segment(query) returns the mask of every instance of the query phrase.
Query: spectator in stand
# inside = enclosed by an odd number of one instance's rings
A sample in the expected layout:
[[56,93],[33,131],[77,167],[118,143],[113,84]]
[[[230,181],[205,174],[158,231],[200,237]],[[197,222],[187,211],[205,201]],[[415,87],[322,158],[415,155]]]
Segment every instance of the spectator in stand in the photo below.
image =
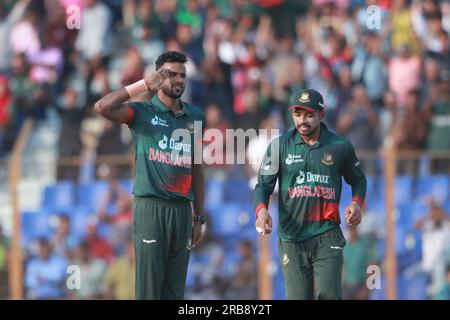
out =
[[[441,73],[441,78],[438,86],[430,94],[430,98],[426,103],[424,110],[424,120],[428,122],[427,149],[431,151],[450,151],[450,139],[447,138],[450,136],[450,74],[448,70],[443,70]],[[433,172],[450,173],[450,167],[448,164],[448,160],[444,159],[440,160],[436,159],[432,165]]]
[[427,58],[424,60],[423,67],[424,67],[423,78],[420,89],[421,91],[421,104],[425,103],[426,100],[429,99],[429,96],[432,92],[433,88],[437,86],[440,81],[440,67],[438,63],[435,59],[431,58]]
[[144,74],[144,63],[141,57],[139,50],[133,47],[130,47],[127,52],[124,63],[122,74],[121,84],[124,86],[134,83],[143,78]]
[[134,247],[132,241],[128,241],[126,251],[124,255],[120,256],[108,266],[105,277],[106,293],[105,295],[107,299],[126,300],[132,300],[135,296],[135,290],[134,286],[135,280],[135,256]]
[[205,114],[206,126],[204,136],[203,158],[205,162],[208,166],[205,168],[208,176],[217,174],[216,170],[220,169],[225,170],[229,167],[226,162],[227,143],[226,142],[226,130],[230,128],[230,125],[227,120],[223,117],[222,110],[216,103],[211,103],[206,106]]
[[109,242],[114,249],[116,254],[121,255],[123,254],[126,248],[127,239],[128,239],[131,232],[132,220],[132,199],[127,192],[120,192],[118,195],[117,200],[114,206],[115,207],[112,213],[108,214],[107,212],[107,208],[100,208],[99,215],[99,220],[108,224],[110,228],[109,229]]
[[430,198],[429,203],[429,210],[426,215],[419,219],[415,224],[415,228],[422,233],[422,265],[421,270],[431,278],[432,282],[432,290],[436,291],[440,285],[441,281],[438,281],[438,274],[436,274],[437,268],[449,259],[450,257],[444,255],[445,249],[450,239],[450,217],[436,200]]
[[[420,50],[417,36],[412,26],[412,17],[411,10],[406,0],[394,0],[390,14],[391,41],[391,46],[393,51],[396,51],[405,45],[407,45],[411,50],[413,54],[417,54]],[[413,89],[412,87],[407,89]]]
[[[420,90],[413,90],[408,93],[403,109],[399,110],[392,125],[394,142],[398,151],[416,151],[421,150],[425,147],[426,129],[426,124],[423,120],[423,116],[420,109]],[[398,170],[399,170],[398,174],[407,174],[416,177],[419,163],[419,159],[407,159],[399,163]]]
[[378,262],[375,247],[375,241],[371,235],[360,235],[356,227],[349,227],[348,230],[347,244],[344,248],[343,284],[343,299],[348,300],[369,300],[369,290],[367,286],[367,270],[368,266],[373,264],[377,265]]
[[435,297],[436,300],[450,300],[450,264],[448,264],[446,268],[446,273],[445,282],[441,287],[439,291]]
[[354,146],[356,150],[375,150],[378,146],[378,141],[376,140],[375,129],[378,124],[378,116],[373,106],[368,97],[366,88],[362,85],[356,85],[353,89],[352,98],[347,108],[342,110],[342,114],[338,120],[337,128],[340,133],[347,137]]
[[9,257],[8,259],[9,251],[9,242],[5,235],[4,235],[2,226],[0,223],[0,300],[5,300],[9,298],[9,282],[8,273]]
[[[82,147],[80,132],[81,124],[84,118],[85,118],[86,110],[80,107],[81,103],[78,92],[74,88],[68,87],[65,91],[63,96],[62,105],[57,107],[57,111],[59,112],[61,119],[61,129],[59,133],[58,144],[59,157],[72,157],[81,155]],[[57,178],[61,180],[66,179],[77,181],[79,171],[78,167],[72,166],[58,165]]]
[[98,63],[102,59],[108,58],[112,54],[111,39],[111,13],[109,8],[102,1],[96,0],[85,0],[81,19],[85,27],[80,28],[76,41],[75,46],[81,56],[82,61],[89,61]]
[[258,274],[254,271],[258,269],[256,260],[254,256],[252,242],[243,240],[239,243],[237,248],[239,259],[235,271],[230,280],[230,286],[227,292],[227,296],[232,299],[254,300],[258,299],[258,293],[257,286]]
[[30,0],[19,0],[14,2],[10,0],[8,1],[2,1],[0,4],[0,73],[8,72],[11,66],[12,52],[10,37],[11,31],[14,25],[20,20],[25,12]]
[[421,64],[420,57],[411,53],[411,49],[408,44],[404,44],[399,48],[398,55],[390,57],[388,69],[389,77],[389,88],[396,94],[400,108],[403,107],[408,93],[412,90],[420,88]]
[[355,83],[362,83],[367,89],[367,93],[370,99],[374,103],[379,103],[382,98],[383,94],[386,90],[387,84],[387,68],[384,61],[384,56],[382,50],[382,43],[383,39],[375,32],[368,32],[364,37],[364,45],[356,49],[355,55],[352,64],[352,78]]
[[379,123],[378,130],[379,134],[378,135],[382,145],[387,136],[392,133],[393,129],[393,124],[398,113],[400,109],[398,108],[395,93],[391,91],[387,91],[384,95],[383,100],[383,106],[379,113]]
[[69,297],[72,299],[81,299],[86,300],[91,299],[101,299],[103,296],[103,281],[106,270],[106,263],[100,259],[91,256],[89,245],[87,242],[82,242],[75,247],[74,258],[71,262],[71,265],[75,265],[79,267],[80,283],[80,289],[70,291]]
[[51,245],[47,239],[43,238],[38,241],[39,248],[38,256],[29,261],[26,267],[25,276],[25,286],[27,291],[26,296],[29,299],[61,299],[66,297],[65,288],[67,261],[65,258],[53,254]]
[[73,250],[79,242],[79,239],[75,235],[71,233],[71,224],[70,217],[66,215],[58,215],[58,222],[56,230],[54,234],[51,239],[51,244],[54,250],[55,254],[65,258],[69,260],[72,258],[72,252]]
[[108,263],[113,259],[115,255],[112,247],[110,243],[105,239],[98,234],[97,227],[96,223],[90,222],[87,227],[87,234],[85,240],[89,247],[90,255],[92,257],[99,258],[103,260]]
[[9,123],[9,110],[11,99],[11,95],[10,91],[8,87],[8,78],[0,75],[0,156],[2,155],[4,142],[7,132],[6,133]]

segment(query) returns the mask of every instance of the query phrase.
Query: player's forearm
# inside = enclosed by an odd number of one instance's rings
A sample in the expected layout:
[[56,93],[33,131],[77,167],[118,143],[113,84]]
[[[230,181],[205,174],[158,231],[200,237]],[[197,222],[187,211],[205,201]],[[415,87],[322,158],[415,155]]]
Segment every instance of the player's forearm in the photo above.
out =
[[112,118],[117,111],[122,105],[122,104],[130,99],[130,96],[124,87],[118,90],[110,93],[105,96],[96,102],[94,106],[94,111],[108,119],[113,120]]
[[361,207],[365,199],[367,187],[367,181],[365,176],[362,176],[356,183],[351,186],[352,188],[352,200],[357,201]]
[[261,182],[257,182],[259,183],[255,186],[254,193],[254,210],[256,214],[258,210],[263,207],[267,208],[268,206],[270,197],[273,191],[271,192],[266,188],[264,186]]
[[194,164],[192,168],[192,184],[194,196],[193,206],[194,210],[194,215],[199,215],[203,214],[204,206],[204,182],[205,180],[204,175],[203,164]]

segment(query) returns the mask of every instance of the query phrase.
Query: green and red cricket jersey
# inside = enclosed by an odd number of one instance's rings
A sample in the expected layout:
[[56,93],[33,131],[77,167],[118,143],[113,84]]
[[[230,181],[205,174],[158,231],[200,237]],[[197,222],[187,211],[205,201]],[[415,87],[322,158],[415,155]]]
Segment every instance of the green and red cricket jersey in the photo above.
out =
[[281,240],[291,242],[301,241],[308,238],[325,232],[340,224],[339,207],[343,177],[352,188],[353,199],[361,205],[365,198],[367,182],[364,174],[361,169],[353,147],[349,141],[329,131],[325,124],[321,123],[319,142],[311,146],[302,140],[296,128],[272,141],[269,146],[259,172],[258,182],[254,191],[255,213],[263,206],[268,207],[269,200],[278,178],[279,188],[279,225],[278,232]]
[[[187,200],[192,201],[194,197],[191,187],[192,177],[192,165],[195,152],[195,148],[201,148],[201,143],[194,143],[201,140],[205,121],[203,111],[185,102],[182,102],[182,112],[176,115],[162,103],[158,97],[154,96],[151,101],[143,102],[129,102],[130,117],[128,125],[132,133],[132,139],[134,144],[136,175],[132,193],[136,196],[143,197],[154,197],[169,200]],[[185,135],[176,134],[180,132]]]

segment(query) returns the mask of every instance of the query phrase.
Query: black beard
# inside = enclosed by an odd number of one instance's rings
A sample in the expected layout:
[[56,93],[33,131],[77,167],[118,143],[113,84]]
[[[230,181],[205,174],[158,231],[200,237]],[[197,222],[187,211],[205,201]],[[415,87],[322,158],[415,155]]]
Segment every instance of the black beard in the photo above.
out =
[[182,89],[180,94],[175,94],[174,91],[165,87],[166,88],[162,88],[163,93],[172,99],[177,99],[181,97],[184,91],[184,89]]

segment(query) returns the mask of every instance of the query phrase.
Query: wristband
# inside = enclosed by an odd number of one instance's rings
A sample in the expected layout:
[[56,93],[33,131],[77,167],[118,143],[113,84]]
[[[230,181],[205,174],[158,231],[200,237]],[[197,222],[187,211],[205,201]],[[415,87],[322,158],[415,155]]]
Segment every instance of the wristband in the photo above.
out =
[[126,86],[125,85],[125,89],[131,98],[136,96],[144,92],[149,91],[144,79],[141,80],[136,82],[130,85]]
[[258,213],[260,209],[264,208],[268,208],[267,207],[265,203],[261,203],[257,205],[255,211],[256,217],[258,217]]

